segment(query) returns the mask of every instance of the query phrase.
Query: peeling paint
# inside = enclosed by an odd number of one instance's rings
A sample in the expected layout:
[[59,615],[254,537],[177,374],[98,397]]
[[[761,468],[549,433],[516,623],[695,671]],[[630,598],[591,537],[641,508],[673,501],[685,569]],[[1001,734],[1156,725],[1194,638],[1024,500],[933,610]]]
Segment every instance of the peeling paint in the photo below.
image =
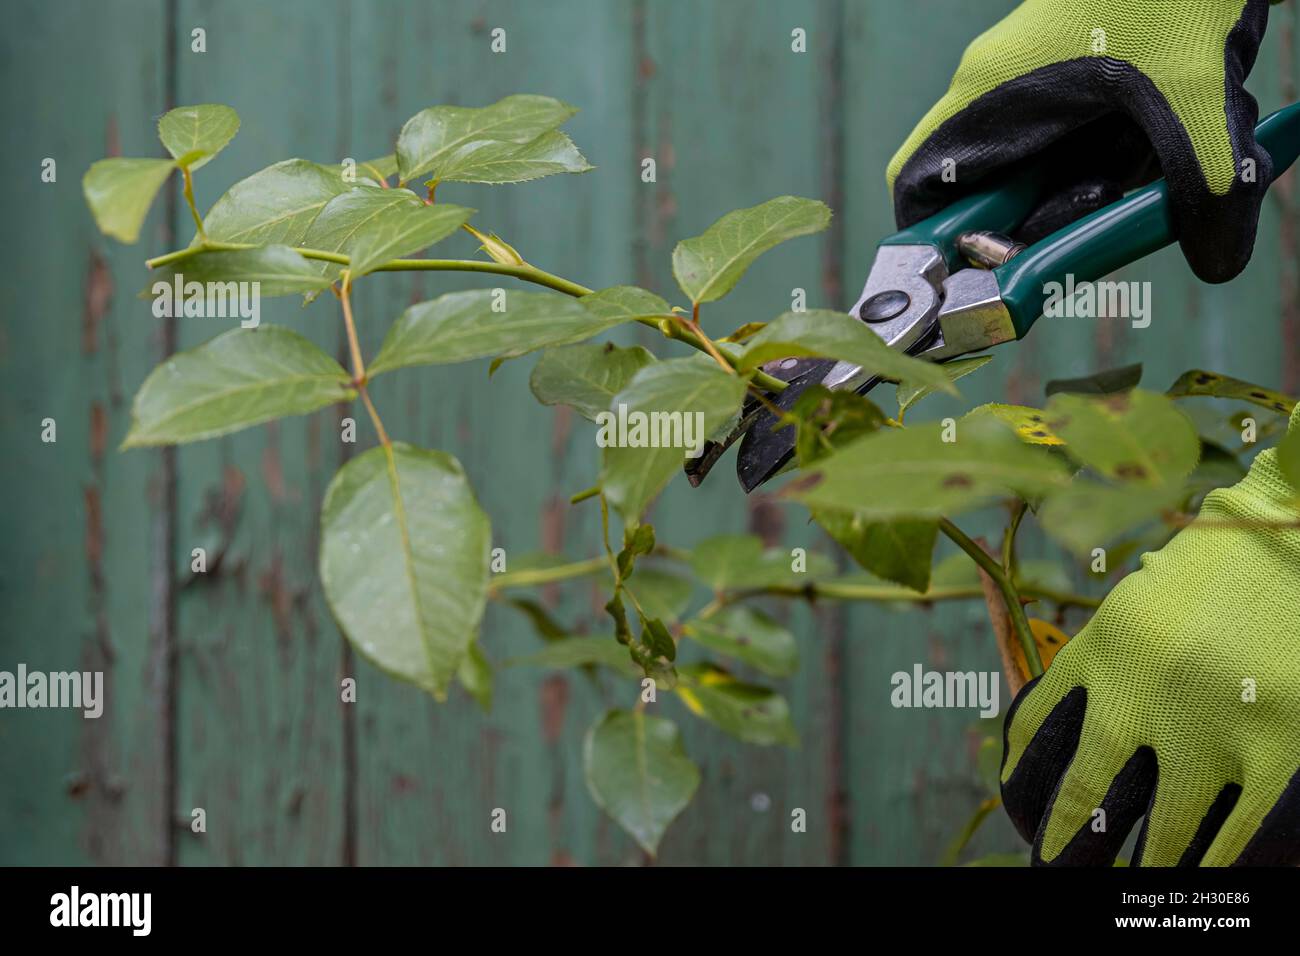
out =
[[86,355],[95,354],[99,349],[98,332],[101,322],[108,313],[114,289],[110,271],[104,258],[96,250],[91,250],[89,257],[83,289],[83,306],[81,343],[82,353]]
[[558,741],[563,731],[570,691],[568,679],[561,675],[552,675],[543,681],[539,694],[540,702],[542,735],[545,742],[554,743]]

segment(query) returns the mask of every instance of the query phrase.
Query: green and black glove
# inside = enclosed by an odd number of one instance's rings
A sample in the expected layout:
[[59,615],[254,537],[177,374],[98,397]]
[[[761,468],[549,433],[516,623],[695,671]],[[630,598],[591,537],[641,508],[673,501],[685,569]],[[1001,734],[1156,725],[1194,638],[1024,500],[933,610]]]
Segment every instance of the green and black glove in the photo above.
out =
[[[1021,835],[1033,843],[1033,862],[1068,865],[1111,865],[1137,819],[1144,817],[1133,862],[1142,865],[1300,865],[1300,511],[1296,491],[1282,475],[1275,450],[1265,450],[1238,485],[1208,494],[1197,519],[1116,586],[1089,624],[1057,654],[1044,676],[1022,689],[1007,715],[1002,783],[1003,802]],[[1289,428],[1300,431],[1299,407]]]
[[1174,227],[1189,265],[1203,281],[1223,282],[1239,274],[1251,256],[1261,202],[1271,179],[1271,157],[1254,141],[1257,102],[1244,88],[1266,28],[1269,0],[1028,0],[968,46],[946,95],[928,112],[891,161],[887,172],[899,227],[908,227],[1031,157],[1047,163],[1054,179],[1047,199],[1017,238],[1030,242],[1117,198],[1125,191],[1163,175],[1168,181]]

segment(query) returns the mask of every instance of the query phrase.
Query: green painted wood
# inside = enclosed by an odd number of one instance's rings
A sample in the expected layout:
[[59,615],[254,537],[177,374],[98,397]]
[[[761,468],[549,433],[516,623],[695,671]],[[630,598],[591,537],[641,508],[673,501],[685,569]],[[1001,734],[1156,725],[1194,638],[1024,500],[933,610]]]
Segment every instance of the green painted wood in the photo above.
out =
[[[12,672],[20,661],[33,671],[102,670],[105,675],[105,713],[92,721],[71,710],[4,710],[0,720],[0,864],[156,862],[163,858],[162,699],[152,662],[150,541],[161,455],[151,452],[123,456],[114,451],[127,429],[130,396],[159,353],[155,328],[132,297],[136,290],[127,275],[140,253],[99,236],[81,198],[80,176],[92,161],[114,151],[155,156],[161,149],[150,127],[164,101],[161,1],[112,10],[96,5],[18,3],[6,13],[24,28],[6,31],[0,42],[1,109],[10,133],[3,157],[6,276],[0,287],[3,336],[0,340],[0,411],[3,559],[0,586],[0,667]],[[143,246],[159,243],[164,219],[157,211],[142,230]],[[41,183],[41,162],[47,156],[57,161],[57,182]],[[55,420],[57,443],[41,443],[42,421]]]
[[[169,245],[162,202],[134,248],[99,237],[81,200],[79,175],[119,139],[123,154],[157,154],[152,125],[172,90],[176,102],[226,101],[244,118],[238,139],[196,178],[201,207],[239,178],[291,154],[329,163],[387,152],[406,117],[432,103],[482,105],[513,91],[553,94],[583,109],[568,127],[597,170],[509,188],[445,184],[438,199],[464,204],[538,265],[595,287],[633,281],[680,301],[668,267],[672,246],[731,209],[789,192],[826,199],[837,213],[832,231],[773,251],[702,319],[714,334],[789,309],[792,288],[805,288],[809,307],[842,307],[856,296],[877,240],[894,228],[882,172],[892,151],[945,86],[966,42],[1013,4],[950,0],[661,3],[645,0],[284,2],[164,0],[119,9],[83,2],[23,6],[27,33],[4,37],[1,98],[16,144],[3,157],[11,278],[3,284],[3,484],[12,506],[1,513],[0,666],[106,666],[112,695],[100,722],[57,711],[0,714],[0,862],[514,864],[643,862],[643,853],[594,807],[581,777],[582,734],[604,708],[634,703],[634,686],[500,667],[491,715],[458,691],[442,706],[347,655],[322,599],[315,569],[319,497],[338,464],[376,441],[362,409],[329,410],[178,451],[174,505],[169,507],[160,452],[117,453],[133,393],[161,349],[160,325],[133,294],[146,281],[141,259]],[[970,603],[909,611],[870,607],[782,609],[801,640],[800,674],[784,683],[802,739],[798,750],[742,746],[692,717],[667,693],[652,707],[678,721],[704,783],[660,848],[666,864],[933,863],[982,797],[975,750],[1000,722],[890,707],[890,674],[919,662],[934,668],[994,670],[999,664],[982,605]],[[1152,388],[1194,365],[1300,387],[1300,312],[1295,200],[1278,192],[1265,211],[1254,261],[1241,279],[1213,289],[1195,282],[1173,249],[1121,273],[1154,284],[1153,326],[1047,320],[963,385],[963,402],[932,396],[913,417],[937,418],[983,400],[1039,402],[1045,380],[1142,359]],[[599,459],[589,424],[530,399],[527,357],[488,375],[485,364],[399,371],[376,382],[373,392],[392,437],[454,452],[464,463],[509,560],[539,548],[584,558],[600,551],[599,508],[566,499],[592,483]],[[780,548],[828,546],[798,512],[763,495],[742,498],[726,464],[699,490],[677,481],[651,512],[662,540],[685,547],[714,533],[753,530]],[[370,275],[355,290],[356,319],[369,354],[405,305],[461,288],[522,286],[486,276]],[[1294,4],[1278,6],[1252,84],[1264,112],[1296,97]],[[341,355],[340,307],[327,295],[305,309],[289,299],[266,301],[263,322],[288,325]],[[496,665],[539,644],[517,613],[494,605],[484,621],[482,646]],[[582,583],[545,592],[556,616],[580,631],[606,633],[599,592]],[[1000,813],[981,832],[970,854],[1022,848]],[[158,665],[169,608],[175,607],[176,682]],[[180,347],[208,340],[218,328],[195,319],[179,321]],[[639,328],[615,334],[669,356],[682,350]],[[190,580],[191,548],[222,559],[210,575]],[[59,183],[39,185],[39,160],[58,157]],[[358,444],[339,441],[339,414],[357,418]],[[357,678],[359,703],[339,704],[341,677]],[[39,421],[57,418],[59,443],[40,444]],[[1000,527],[992,513],[962,523],[980,534]],[[446,255],[473,255],[472,239],[447,239]],[[187,242],[190,222],[178,205],[169,224]],[[190,810],[207,811],[207,834],[189,832]],[[190,30],[207,30],[207,53],[190,52]],[[641,182],[641,159],[657,160],[657,183]],[[1051,553],[1027,527],[1024,554]],[[807,31],[808,53],[791,52],[792,29]],[[493,28],[506,29],[507,52],[490,52]],[[807,811],[807,833],[790,832],[793,809]],[[489,830],[495,808],[507,811],[507,833]]]
[[[785,194],[827,199],[836,186],[828,178],[834,145],[829,115],[817,109],[834,80],[837,4],[816,3],[683,5],[650,3],[645,5],[644,50],[639,52],[645,154],[657,158],[658,183],[640,185],[641,281],[683,303],[669,268],[675,242],[698,234],[724,213]],[[663,709],[680,722],[689,752],[701,763],[704,779],[698,795],[664,843],[664,862],[726,864],[824,863],[834,859],[841,836],[838,790],[843,786],[842,741],[838,725],[840,619],[831,608],[815,616],[802,607],[783,611],[800,639],[800,671],[780,686],[790,699],[801,737],[799,750],[742,745],[693,717],[673,699]],[[825,545],[794,510],[759,494],[746,500],[735,479],[730,456],[700,489],[674,482],[650,515],[665,540],[687,546],[715,533],[754,531],[782,550]],[[719,337],[747,322],[764,321],[791,308],[795,289],[802,289],[808,308],[833,307],[835,276],[826,274],[835,254],[833,233],[791,242],[766,254],[726,298],[701,308],[701,320],[708,333]],[[793,53],[791,31],[797,27],[808,33],[810,53]],[[807,832],[792,833],[791,815],[797,808],[806,812]]]
[[[177,610],[179,644],[178,703],[180,862],[184,864],[336,864],[343,861],[343,718],[339,685],[340,637],[321,596],[315,560],[320,496],[344,454],[335,410],[328,410],[184,447],[178,453]],[[333,163],[341,140],[347,82],[344,67],[344,3],[268,5],[240,0],[234,3],[180,2],[177,13],[177,103],[224,102],[241,113],[242,130],[226,150],[196,174],[196,200],[205,210],[235,181],[291,155]],[[263,300],[261,322],[294,328],[332,354],[339,347],[341,323],[336,300],[327,295],[305,309],[295,297]],[[179,348],[190,348],[212,338],[221,319],[180,319]],[[203,576],[188,575],[192,548],[205,546],[218,568]],[[191,52],[190,30],[201,25],[207,32],[207,53]],[[188,826],[194,807],[207,811],[207,833],[195,835]],[[194,228],[182,212],[181,237],[188,242]]]
[[[632,280],[633,176],[630,123],[630,21],[625,5],[588,2],[561,4],[388,4],[385,16],[406,26],[396,31],[381,17],[354,23],[352,152],[358,156],[388,150],[404,118],[436,102],[482,106],[515,91],[554,95],[583,109],[567,127],[597,170],[510,187],[443,184],[438,199],[477,208],[476,223],[501,234],[535,264],[594,287]],[[513,669],[499,670],[494,711],[486,717],[459,691],[441,708],[414,690],[396,687],[369,667],[358,668],[358,853],[361,863],[543,863],[623,858],[631,846],[594,813],[581,778],[579,750],[587,722],[615,701],[610,690],[576,677]],[[599,553],[599,516],[594,502],[571,509],[566,497],[594,482],[595,448],[584,422],[534,403],[528,390],[532,357],[506,363],[489,381],[485,363],[401,371],[376,382],[374,393],[390,433],[456,453],[466,468],[493,523],[494,543],[513,557],[543,548],[581,558]],[[388,325],[410,302],[472,287],[523,288],[518,283],[450,274],[370,278],[358,290],[358,317],[365,346],[375,348]],[[517,612],[493,606],[483,626],[482,647],[495,663],[530,652],[538,642]],[[566,588],[556,616],[576,628],[600,626],[601,611],[584,586]],[[444,255],[473,255],[476,243],[467,235],[447,240]],[[494,808],[506,810],[507,833],[494,835],[488,828]],[[506,53],[491,53],[491,29],[506,30]]]

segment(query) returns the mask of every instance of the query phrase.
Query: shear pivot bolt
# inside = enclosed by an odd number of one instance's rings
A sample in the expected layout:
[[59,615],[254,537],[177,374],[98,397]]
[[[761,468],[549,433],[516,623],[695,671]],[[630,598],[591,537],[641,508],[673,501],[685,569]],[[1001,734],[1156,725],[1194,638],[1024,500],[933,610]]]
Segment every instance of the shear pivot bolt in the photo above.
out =
[[895,318],[905,312],[910,305],[910,297],[904,292],[900,290],[886,290],[876,294],[863,303],[859,311],[859,317],[864,321],[871,323],[884,322]]

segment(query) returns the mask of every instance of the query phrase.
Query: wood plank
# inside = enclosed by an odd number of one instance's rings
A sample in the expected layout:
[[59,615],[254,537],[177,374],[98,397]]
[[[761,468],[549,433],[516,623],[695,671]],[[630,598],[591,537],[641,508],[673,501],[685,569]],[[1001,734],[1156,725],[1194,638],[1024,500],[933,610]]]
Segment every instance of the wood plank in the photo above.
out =
[[[343,453],[334,410],[326,410],[179,449],[179,518],[175,558],[182,585],[178,598],[180,702],[179,860],[184,864],[338,864],[344,853],[343,799],[345,775],[339,665],[342,642],[322,598],[316,566],[319,501]],[[269,5],[248,0],[213,5],[186,1],[177,13],[178,103],[228,103],[242,115],[241,132],[224,152],[195,175],[198,203],[205,210],[234,182],[272,163],[294,156],[335,163],[339,155],[347,78],[342,57],[346,4],[299,1]],[[326,295],[305,309],[297,297],[263,300],[261,322],[291,327],[334,354],[342,328],[336,300]],[[218,319],[180,319],[180,347],[197,346],[235,323]],[[191,549],[208,549],[209,574],[189,576]],[[190,52],[190,31],[198,25],[207,30],[207,53]],[[194,834],[188,826],[195,806],[206,810],[207,834]],[[182,207],[182,242],[192,232]]]
[[[597,170],[502,188],[444,183],[437,198],[478,208],[476,223],[499,233],[537,265],[595,287],[631,280],[632,176],[629,117],[630,37],[627,5],[584,2],[544,5],[386,3],[385,16],[354,19],[352,31],[353,123],[349,147],[357,157],[388,151],[406,117],[438,103],[482,106],[512,92],[544,93],[570,102],[583,110],[566,127]],[[603,692],[574,677],[513,669],[498,671],[494,711],[486,717],[459,691],[443,706],[358,664],[358,855],[361,863],[538,864],[611,858],[596,846],[605,829],[582,784],[579,747],[586,724],[609,703]],[[506,363],[489,381],[484,363],[399,371],[374,383],[374,396],[392,436],[454,453],[464,465],[494,528],[494,543],[513,557],[542,548],[582,557],[599,554],[598,513],[593,503],[570,509],[567,496],[593,483],[597,458],[585,424],[536,404],[526,386],[533,358]],[[455,274],[372,276],[358,287],[357,312],[364,347],[373,350],[402,307],[449,291],[478,287],[524,288],[517,283]],[[537,640],[514,611],[493,607],[482,628],[484,650],[497,663],[535,648]],[[580,585],[565,592],[554,613],[577,628],[600,620],[593,597]],[[439,246],[441,256],[474,256],[475,242],[460,235]],[[507,833],[490,833],[491,812],[498,807],[507,811]],[[506,53],[490,52],[491,29],[506,29]]]
[[[644,48],[637,52],[643,104],[642,153],[657,159],[658,183],[641,186],[640,281],[682,303],[670,269],[672,248],[679,239],[697,235],[724,213],[788,193],[835,202],[833,117],[822,109],[835,79],[838,5],[812,2],[771,5],[718,2],[700,6],[650,3],[644,6]],[[801,606],[782,611],[799,639],[800,671],[779,685],[789,698],[801,740],[799,749],[754,747],[730,739],[669,698],[662,709],[681,726],[688,750],[702,766],[704,783],[664,843],[663,862],[732,865],[833,862],[842,835],[839,814],[843,743],[838,732],[838,644],[842,623],[832,607],[814,616]],[[663,540],[686,547],[719,532],[756,531],[776,548],[813,547],[820,537],[801,515],[758,494],[746,499],[735,479],[733,458],[728,457],[700,489],[673,482],[650,514]],[[765,254],[727,297],[700,310],[705,329],[718,337],[749,321],[766,321],[791,308],[794,288],[804,289],[807,308],[838,307],[836,233],[796,240]],[[791,814],[797,808],[806,812],[807,832],[792,833]],[[807,52],[792,51],[793,29],[806,30]]]
[[[8,503],[0,518],[6,548],[0,573],[0,614],[5,622],[0,666],[12,672],[20,661],[33,671],[103,671],[104,715],[88,720],[77,710],[6,710],[0,722],[0,815],[4,820],[0,862],[10,864],[156,863],[164,857],[161,690],[150,669],[150,527],[161,456],[156,453],[119,454],[116,449],[128,426],[130,393],[158,352],[156,332],[134,297],[139,250],[100,236],[81,196],[81,176],[92,162],[109,154],[156,155],[161,151],[151,126],[164,101],[161,1],[114,9],[93,3],[23,3],[6,11],[17,28],[0,38],[0,94],[10,136],[0,164],[7,185],[4,224],[8,279],[0,287],[2,387],[0,479]],[[144,227],[142,244],[154,243],[162,230],[161,202]],[[41,162],[46,156],[57,160],[57,182],[41,183]],[[56,421],[57,443],[41,443],[42,419]]]

